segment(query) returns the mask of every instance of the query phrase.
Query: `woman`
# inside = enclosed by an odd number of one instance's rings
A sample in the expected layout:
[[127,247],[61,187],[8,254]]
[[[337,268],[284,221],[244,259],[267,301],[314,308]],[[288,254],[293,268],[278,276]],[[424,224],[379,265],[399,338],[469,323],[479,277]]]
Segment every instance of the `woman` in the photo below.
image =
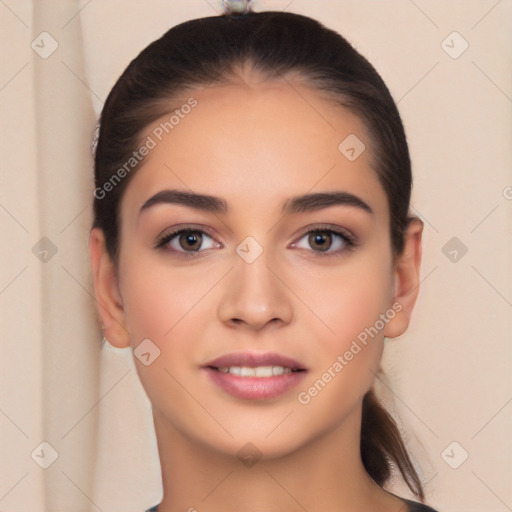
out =
[[113,88],[103,109],[95,157],[95,219],[89,240],[95,291],[106,339],[116,347],[133,347],[139,377],[151,402],[162,470],[163,500],[151,512],[257,510],[433,511],[425,505],[400,498],[383,489],[394,464],[414,494],[423,502],[423,489],[395,424],[372,392],[386,337],[397,337],[407,329],[418,291],[423,222],[409,215],[411,171],[407,144],[401,120],[390,93],[375,69],[344,38],[308,17],[280,12],[231,14],[195,20],[174,27],[134,58]]

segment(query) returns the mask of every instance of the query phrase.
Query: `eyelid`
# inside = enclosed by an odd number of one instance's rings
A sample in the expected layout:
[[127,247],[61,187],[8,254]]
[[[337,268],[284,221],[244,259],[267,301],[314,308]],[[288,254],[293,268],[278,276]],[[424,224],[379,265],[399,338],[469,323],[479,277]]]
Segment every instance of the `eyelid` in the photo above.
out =
[[[293,247],[306,236],[313,232],[330,232],[343,240],[345,247],[336,251],[316,251],[311,249],[307,251],[310,252],[321,257],[334,256],[341,255],[347,251],[353,250],[358,245],[358,241],[355,235],[345,228],[336,225],[319,223],[311,225],[303,229],[301,233],[291,245]],[[296,249],[302,249],[301,247]]]
[[308,234],[312,232],[321,231],[330,231],[340,235],[355,243],[357,239],[350,230],[337,225],[325,223],[319,223],[310,225],[302,229],[299,236],[297,237],[301,238]]
[[217,244],[222,246],[223,244],[217,240],[213,234],[211,229],[205,226],[197,224],[190,224],[185,223],[181,224],[178,224],[162,231],[157,237],[154,247],[156,249],[165,250],[182,256],[189,257],[206,251],[209,249],[205,249],[198,251],[180,251],[173,249],[166,249],[166,245],[173,239],[183,233],[190,232],[198,232],[207,236],[213,240]]
[[203,232],[212,237],[213,237],[213,230],[205,225],[192,223],[180,223],[175,225],[167,227],[158,234],[156,238],[161,239],[171,234],[175,234],[179,232],[184,231],[190,230],[199,231]]

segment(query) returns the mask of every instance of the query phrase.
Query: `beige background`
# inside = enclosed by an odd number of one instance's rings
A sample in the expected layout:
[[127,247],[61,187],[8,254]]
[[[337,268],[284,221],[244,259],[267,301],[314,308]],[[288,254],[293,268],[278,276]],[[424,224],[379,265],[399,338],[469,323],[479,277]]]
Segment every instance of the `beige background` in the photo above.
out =
[[[191,18],[216,14],[219,0],[131,0],[51,1],[5,0],[0,2],[1,47],[0,86],[1,131],[0,218],[1,233],[0,298],[1,345],[0,360],[0,511],[15,512],[64,511],[139,512],[161,500],[160,471],[148,400],[138,381],[130,350],[102,347],[93,298],[87,244],[93,193],[90,142],[96,119],[108,91],[133,56],[172,25]],[[425,221],[421,293],[410,330],[398,340],[388,340],[384,363],[389,379],[381,388],[394,413],[398,414],[410,447],[426,482],[428,501],[442,511],[501,512],[512,510],[511,470],[512,380],[510,369],[512,320],[511,258],[512,208],[512,1],[354,0],[256,0],[254,10],[284,10],[310,15],[343,34],[377,67],[398,102],[409,139],[415,178],[413,208]],[[442,248],[454,236],[468,248],[465,255],[450,253]],[[59,46],[47,59],[40,57],[52,47],[46,31]],[[470,47],[457,58],[452,58],[466,42]],[[52,452],[59,456],[46,470],[40,466],[51,462]]]

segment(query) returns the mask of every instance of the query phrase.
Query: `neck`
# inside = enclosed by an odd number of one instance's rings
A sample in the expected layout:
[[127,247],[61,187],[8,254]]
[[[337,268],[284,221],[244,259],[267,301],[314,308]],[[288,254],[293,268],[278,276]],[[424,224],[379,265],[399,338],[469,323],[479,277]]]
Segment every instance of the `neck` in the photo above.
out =
[[316,438],[293,452],[278,458],[267,459],[263,456],[259,460],[257,449],[247,446],[244,451],[248,458],[222,452],[188,437],[178,430],[157,410],[152,410],[162,471],[163,499],[158,508],[159,512],[197,511],[222,512],[241,510],[245,512],[294,510],[312,512],[357,511],[378,510],[383,512],[400,510],[404,503],[374,483],[367,473],[361,461],[359,445],[361,411],[359,407],[341,426]]

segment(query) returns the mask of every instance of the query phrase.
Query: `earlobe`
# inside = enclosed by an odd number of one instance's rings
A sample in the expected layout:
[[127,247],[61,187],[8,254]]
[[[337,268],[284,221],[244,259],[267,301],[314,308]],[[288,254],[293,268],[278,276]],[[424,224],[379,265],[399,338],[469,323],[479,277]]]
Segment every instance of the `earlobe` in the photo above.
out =
[[117,272],[114,263],[111,258],[106,249],[105,238],[103,231],[98,228],[93,228],[90,233],[89,242],[90,257],[93,275],[94,291],[99,313],[101,318],[105,337],[111,345],[120,348],[130,347],[130,340],[128,331],[125,324],[125,318],[122,298],[119,290]]
[[403,253],[396,260],[394,274],[394,285],[393,308],[398,312],[393,319],[388,322],[384,331],[384,337],[393,338],[399,336],[405,332],[408,327],[412,313],[419,291],[419,285],[420,267],[422,251],[422,243],[423,222],[417,218],[412,218],[408,225],[405,236]]

